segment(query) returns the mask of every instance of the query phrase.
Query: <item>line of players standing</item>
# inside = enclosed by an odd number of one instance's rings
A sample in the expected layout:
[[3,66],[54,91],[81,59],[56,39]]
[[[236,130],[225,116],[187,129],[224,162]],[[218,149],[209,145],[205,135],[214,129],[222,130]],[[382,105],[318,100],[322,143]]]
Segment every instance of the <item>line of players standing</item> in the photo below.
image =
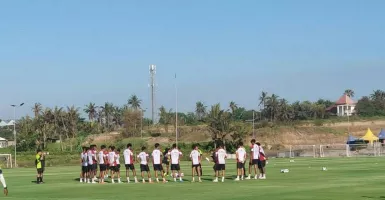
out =
[[[102,185],[108,177],[108,171],[110,171],[111,178],[111,182],[115,183],[114,179],[117,175],[118,183],[122,183],[120,176],[120,150],[111,145],[107,150],[104,144],[98,153],[94,144],[88,147],[84,147],[81,157],[82,168],[80,178],[80,182],[95,183],[99,181]],[[163,154],[159,148],[159,144],[157,143],[151,155],[156,183],[160,181],[158,177],[160,175],[164,184],[166,181],[165,176],[169,174],[170,160],[171,166],[172,176],[175,182],[179,177],[179,181],[183,181],[183,174],[180,170],[180,160],[182,153],[174,143],[171,150],[167,149]],[[253,139],[251,142],[251,147],[249,167],[249,176],[245,179],[251,179],[252,166],[254,169],[255,179],[266,179],[265,172],[265,165],[267,159],[261,146]],[[223,144],[218,144],[218,148],[213,153],[212,158],[215,164],[213,168],[215,172],[215,178],[213,182],[218,182],[218,178],[220,171],[222,176],[222,182],[224,182],[225,176],[225,163],[227,158],[227,154],[223,147]],[[127,144],[127,148],[123,153],[127,182],[130,183],[130,179],[129,172],[132,171],[135,183],[138,183],[134,162],[134,155],[131,144]],[[195,182],[195,173],[198,177],[198,181],[201,182],[202,171],[201,164],[202,153],[196,144],[190,154],[190,158],[192,163],[192,182]],[[236,181],[243,180],[246,173],[245,166],[247,155],[242,143],[240,143],[236,152],[237,166],[237,176]],[[142,147],[142,151],[137,156],[137,160],[140,164],[142,182],[145,183],[145,173],[147,173],[148,182],[152,183],[149,166],[150,156],[146,151],[146,147]],[[96,178],[98,165],[99,163],[99,179]],[[258,177],[257,173],[257,166],[260,173]],[[165,165],[166,171],[163,167],[162,164]]]

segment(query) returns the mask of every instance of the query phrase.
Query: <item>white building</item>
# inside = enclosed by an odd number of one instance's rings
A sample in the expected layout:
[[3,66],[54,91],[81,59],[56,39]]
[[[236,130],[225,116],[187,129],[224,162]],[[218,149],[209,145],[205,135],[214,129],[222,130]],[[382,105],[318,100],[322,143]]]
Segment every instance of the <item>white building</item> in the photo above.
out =
[[328,108],[327,107],[327,111],[332,113],[336,115],[337,116],[350,116],[354,114],[355,112],[355,110],[356,102],[351,99],[350,97],[345,94],[339,98],[334,105]]
[[4,148],[8,147],[8,140],[4,139],[6,138],[1,138],[0,136],[0,148]]

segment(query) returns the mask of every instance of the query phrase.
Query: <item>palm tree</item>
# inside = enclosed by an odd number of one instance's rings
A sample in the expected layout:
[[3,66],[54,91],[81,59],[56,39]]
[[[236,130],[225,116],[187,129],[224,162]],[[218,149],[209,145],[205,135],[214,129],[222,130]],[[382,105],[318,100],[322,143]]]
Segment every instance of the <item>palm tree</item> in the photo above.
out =
[[96,108],[95,103],[90,102],[87,106],[86,104],[86,108],[84,109],[84,113],[85,111],[88,115],[89,120],[92,122],[94,122],[94,120],[96,116]]
[[111,103],[107,102],[100,108],[102,108],[105,119],[106,128],[109,129],[110,127],[111,117],[113,113],[114,105]]
[[159,117],[160,115],[159,123],[164,125],[165,132],[168,133],[168,125],[171,124],[173,116],[172,114],[172,110],[171,109],[167,112],[166,108],[163,106],[162,105],[159,109]]
[[346,89],[344,93],[346,95],[349,97],[352,97],[350,98],[354,97],[355,94],[353,90],[349,89]]
[[238,107],[238,105],[233,101],[231,101],[229,105],[230,108],[233,115],[234,115],[235,112]]
[[202,120],[203,116],[204,117],[206,113],[206,106],[202,103],[204,102],[199,101],[197,102],[196,103],[196,108],[195,112],[198,117],[199,120]]
[[[266,102],[268,97],[268,93],[263,91],[262,91],[260,96],[259,99],[260,102],[259,103],[260,108],[262,108],[263,108],[264,111],[266,104]],[[260,114],[261,113],[262,116],[262,109],[261,110]],[[263,118],[261,117],[260,117],[261,119]]]
[[270,120],[273,121],[276,119],[276,116],[278,112],[279,106],[279,101],[278,103],[279,99],[278,101],[279,96],[274,94],[271,95],[271,96],[267,98],[267,105],[266,105],[268,109],[270,112]]
[[375,101],[381,100],[385,100],[385,91],[380,90],[377,90],[373,91],[373,94],[371,94],[371,99]]
[[132,95],[128,101],[128,105],[132,108],[136,110],[141,108],[142,99],[141,101],[136,95]]
[[35,118],[37,118],[40,114],[42,111],[42,105],[39,103],[35,103],[33,107],[32,106],[32,110],[34,113]]

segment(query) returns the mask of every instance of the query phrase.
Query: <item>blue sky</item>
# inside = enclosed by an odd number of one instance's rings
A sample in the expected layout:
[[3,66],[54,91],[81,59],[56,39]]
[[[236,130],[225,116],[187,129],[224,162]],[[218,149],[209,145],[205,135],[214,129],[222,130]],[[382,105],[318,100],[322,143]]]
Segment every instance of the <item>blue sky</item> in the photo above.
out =
[[209,105],[219,102],[225,107],[232,100],[248,108],[257,107],[259,93],[263,91],[274,93],[289,100],[314,100],[321,98],[336,100],[346,88],[352,88],[358,97],[369,94],[375,89],[385,89],[382,78],[385,71],[385,1],[379,0],[364,1],[360,0],[331,0],[313,1],[305,0],[277,1],[241,0],[206,0],[184,1],[177,0],[129,1],[82,0],[50,1],[27,0],[23,1],[0,1],[0,119],[10,118],[13,114],[10,104],[24,102],[25,106],[18,110],[19,115],[30,114],[32,105],[37,101],[46,106],[59,106],[74,105],[81,107],[90,102],[101,104],[107,101],[120,105],[124,104],[132,93],[143,99],[143,108],[150,108],[148,64],[156,64],[158,68],[157,79],[157,105],[164,105],[168,108],[174,108],[175,103],[174,76],[176,72],[179,98],[178,107],[181,111],[194,110],[196,100],[201,100]]

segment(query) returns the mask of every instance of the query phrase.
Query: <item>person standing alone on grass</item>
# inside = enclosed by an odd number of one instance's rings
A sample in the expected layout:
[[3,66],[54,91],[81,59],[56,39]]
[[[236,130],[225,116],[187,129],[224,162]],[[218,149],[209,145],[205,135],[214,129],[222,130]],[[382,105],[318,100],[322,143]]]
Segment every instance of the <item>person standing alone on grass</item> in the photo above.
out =
[[[250,163],[253,164],[249,167],[252,167],[254,170],[254,179],[258,179],[257,169],[260,152],[259,154],[259,146],[255,144],[255,139],[252,139],[251,142],[250,159]],[[250,180],[251,178],[251,171],[253,171],[249,169],[249,174],[247,178],[245,179]]]
[[256,143],[259,148],[259,155],[258,166],[260,173],[259,179],[266,179],[266,175],[265,172],[266,174],[265,167],[267,158],[263,149],[260,143],[258,142]]
[[152,153],[152,158],[153,166],[155,174],[156,181],[159,183],[158,174],[158,172],[162,174],[161,175],[163,179],[163,183],[165,183],[167,182],[165,178],[164,173],[162,173],[163,169],[161,162],[162,153],[159,148],[159,143],[156,143],[154,147],[156,147],[155,148]]
[[141,150],[142,150],[137,157],[139,158],[140,166],[142,181],[144,184],[145,182],[144,173],[146,172],[147,174],[149,183],[152,183],[151,176],[148,164],[149,158],[149,154],[145,152],[146,148],[147,147],[142,147]]
[[127,183],[130,183],[129,172],[129,170],[131,170],[133,174],[135,182],[135,183],[139,183],[138,182],[136,175],[136,172],[134,164],[134,155],[131,148],[132,148],[132,144],[130,143],[128,143],[126,148],[123,153],[125,162],[126,173]]
[[174,182],[176,182],[177,174],[179,175],[180,182],[183,182],[181,174],[179,162],[180,162],[180,157],[182,156],[182,152],[179,151],[176,144],[173,144],[172,148],[173,148],[169,154],[171,158],[171,169],[174,180]]
[[104,184],[105,182],[104,183],[104,178],[107,168],[106,164],[107,162],[105,151],[106,146],[102,144],[101,149],[98,154],[99,166],[100,171],[99,178],[99,182],[100,184]]
[[39,184],[43,182],[42,179],[42,173],[43,169],[42,168],[42,164],[41,160],[43,159],[42,156],[42,152],[39,148],[37,151],[37,153],[35,159],[35,163],[37,171],[37,179],[36,183]]
[[223,144],[220,144],[219,147],[218,151],[216,153],[217,160],[216,169],[216,173],[215,178],[213,182],[218,182],[218,180],[219,172],[222,172],[222,182],[224,182],[225,178],[225,160],[227,157],[226,149],[225,151],[223,148]]
[[192,152],[190,154],[190,158],[192,162],[192,182],[195,182],[195,172],[197,173],[199,182],[203,182],[201,180],[201,172],[200,168],[201,159],[201,155],[198,150],[198,146],[196,145],[194,145]]
[[244,178],[244,166],[246,159],[246,151],[244,147],[243,146],[243,142],[240,142],[238,146],[238,148],[236,152],[237,168],[237,179],[236,177],[235,181],[239,181],[241,175],[241,180],[245,179]]
[[84,183],[87,183],[87,179],[89,184],[90,182],[90,180],[88,174],[89,176],[88,171],[89,173],[88,168],[89,170],[88,165],[88,157],[87,153],[88,149],[87,147],[82,147],[83,151],[81,154],[81,161],[80,159],[81,165],[81,173],[80,182],[81,184],[84,180]]

